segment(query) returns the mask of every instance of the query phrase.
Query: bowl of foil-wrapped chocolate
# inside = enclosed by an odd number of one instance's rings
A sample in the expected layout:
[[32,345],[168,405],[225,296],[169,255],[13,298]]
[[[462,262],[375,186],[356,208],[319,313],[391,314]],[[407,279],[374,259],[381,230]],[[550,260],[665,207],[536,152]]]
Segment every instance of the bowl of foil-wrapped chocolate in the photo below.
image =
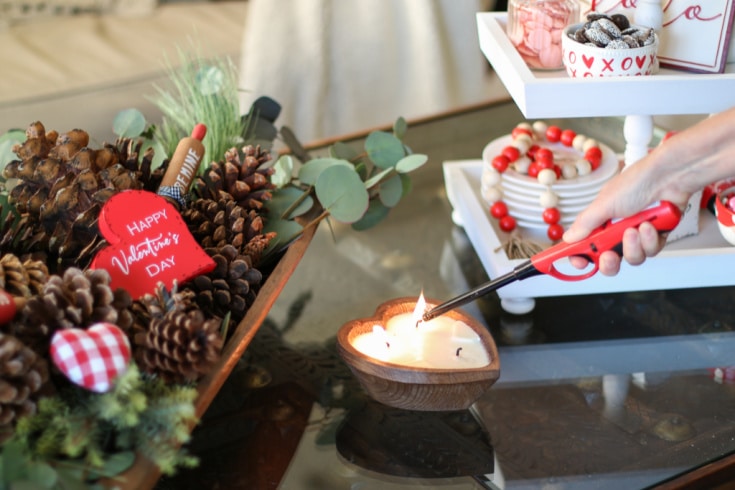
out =
[[651,75],[656,71],[658,66],[657,52],[659,41],[654,29],[647,27],[630,24],[626,16],[622,14],[609,15],[596,13],[590,13],[586,22],[569,25],[564,29],[562,37],[562,52],[564,65],[569,76],[573,78]]

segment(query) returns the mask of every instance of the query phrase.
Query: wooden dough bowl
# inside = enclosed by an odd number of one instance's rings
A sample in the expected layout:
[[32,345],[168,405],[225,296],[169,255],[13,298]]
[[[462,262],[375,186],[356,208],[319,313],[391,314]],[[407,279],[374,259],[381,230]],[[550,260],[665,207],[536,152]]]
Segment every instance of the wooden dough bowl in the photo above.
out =
[[[338,351],[369,396],[383,404],[402,409],[426,411],[447,411],[467,409],[496,382],[500,373],[500,363],[496,345],[490,333],[482,324],[460,310],[453,310],[444,315],[462,321],[471,327],[480,337],[490,359],[490,363],[484,367],[463,369],[437,369],[410,367],[374,359],[360,352],[353,347],[352,342],[355,337],[371,331],[375,324],[385,325],[388,319],[396,315],[414,311],[418,297],[406,297],[387,301],[378,307],[373,317],[353,320],[343,325],[340,329],[337,336]],[[437,302],[427,300],[427,306],[435,306]]]

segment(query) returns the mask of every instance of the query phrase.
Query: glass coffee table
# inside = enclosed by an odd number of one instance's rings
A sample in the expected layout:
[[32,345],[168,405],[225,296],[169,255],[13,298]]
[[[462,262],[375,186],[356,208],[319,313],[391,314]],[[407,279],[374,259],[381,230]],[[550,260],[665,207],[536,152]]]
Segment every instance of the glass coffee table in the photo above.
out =
[[[577,295],[538,298],[533,312],[518,316],[503,311],[496,293],[483,297],[463,309],[488,326],[500,350],[501,378],[471,409],[457,412],[415,412],[390,408],[369,399],[336,353],[335,334],[346,321],[371,316],[378,305],[390,299],[422,293],[437,300],[447,299],[489,280],[464,229],[454,224],[441,170],[443,161],[480,158],[484,145],[507,132],[523,119],[513,101],[501,101],[411,123],[405,140],[414,152],[427,154],[430,162],[413,174],[413,191],[377,228],[359,232],[338,223],[321,224],[303,259],[246,352],[194,432],[191,451],[202,459],[198,468],[159,480],[157,488],[401,489],[419,487],[456,489],[481,488],[556,489],[599,488],[713,488],[735,478],[735,382],[729,379],[735,372],[735,286],[587,294],[582,281]],[[577,128],[622,152],[622,118],[564,119],[564,127]],[[328,141],[311,148],[318,153]]]

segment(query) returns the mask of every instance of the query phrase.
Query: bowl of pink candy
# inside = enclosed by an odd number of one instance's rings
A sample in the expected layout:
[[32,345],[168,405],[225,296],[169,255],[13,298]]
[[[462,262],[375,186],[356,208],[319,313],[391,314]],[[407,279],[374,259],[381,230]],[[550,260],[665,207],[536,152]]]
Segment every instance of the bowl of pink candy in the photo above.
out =
[[715,214],[717,219],[717,223],[721,234],[730,244],[735,245],[735,187],[731,187],[718,193],[715,199]]

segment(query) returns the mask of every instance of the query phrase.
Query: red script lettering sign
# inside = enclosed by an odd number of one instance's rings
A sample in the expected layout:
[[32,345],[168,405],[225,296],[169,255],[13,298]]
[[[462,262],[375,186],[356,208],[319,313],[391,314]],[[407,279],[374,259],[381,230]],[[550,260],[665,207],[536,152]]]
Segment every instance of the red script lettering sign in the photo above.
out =
[[138,298],[145,294],[153,292],[160,281],[169,289],[173,287],[174,281],[181,283],[212,270],[215,266],[214,262],[194,239],[176,208],[164,198],[151,192],[134,190],[128,190],[115,195],[109,199],[100,212],[99,223],[100,231],[110,245],[98,253],[90,266],[107,270],[111,276],[111,284],[113,288],[121,287],[127,290],[133,298]]

